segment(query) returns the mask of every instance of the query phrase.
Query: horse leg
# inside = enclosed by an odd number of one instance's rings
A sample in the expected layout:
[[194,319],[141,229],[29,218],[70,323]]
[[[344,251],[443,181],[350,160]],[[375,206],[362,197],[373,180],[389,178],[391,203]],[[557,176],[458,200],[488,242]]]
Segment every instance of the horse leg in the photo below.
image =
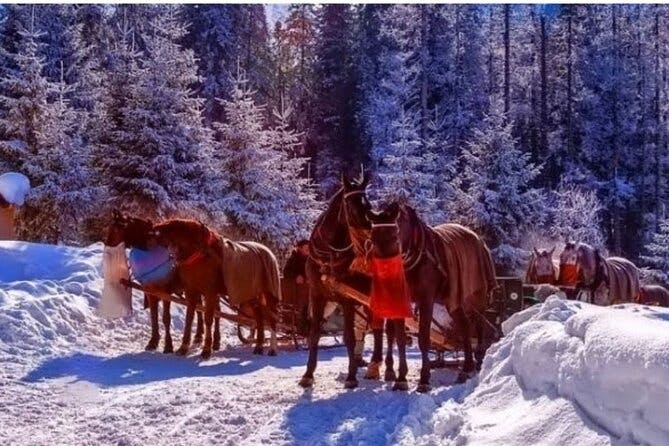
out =
[[176,352],[177,355],[186,355],[189,350],[191,342],[191,338],[192,324],[197,304],[200,300],[199,295],[193,295],[186,293],[187,306],[185,323],[181,346]]
[[254,312],[256,323],[256,345],[253,351],[253,354],[261,355],[263,354],[264,338],[264,334],[263,313],[262,308],[260,304],[256,304],[254,307]]
[[309,388],[313,386],[314,380],[313,376],[317,365],[319,341],[321,334],[321,325],[323,318],[325,305],[326,301],[319,296],[316,298],[312,298],[312,312],[309,327],[309,336],[308,340],[309,344],[309,353],[307,365],[307,369],[299,382],[299,385],[304,388]]
[[[214,326],[213,343],[212,347],[214,351],[219,351],[220,349],[220,341],[221,337],[220,332],[220,317],[216,317],[214,320]],[[217,302],[216,306],[219,313],[220,313],[220,300],[219,302],[217,298]]]
[[396,380],[396,376],[394,370],[393,347],[396,335],[395,330],[395,325],[392,320],[387,320],[386,323],[387,350],[385,360],[385,366],[384,381],[388,382]]
[[486,316],[478,314],[476,317],[477,322],[476,326],[477,336],[478,343],[475,350],[476,370],[480,371],[485,354],[486,350],[486,344],[487,340],[485,339],[486,327],[487,325],[485,320],[482,319]]
[[466,381],[468,377],[468,373],[475,369],[471,342],[470,327],[470,322],[463,308],[459,308],[453,312],[452,317],[457,326],[462,337],[465,359],[463,367],[457,378],[457,382],[461,383]]
[[[430,389],[430,376],[431,372],[430,365],[429,351],[431,344],[430,335],[433,313],[433,301],[432,297],[421,300],[419,306],[419,331],[418,338],[422,361],[420,375],[420,380],[417,389],[418,392],[428,392]],[[396,338],[407,335],[404,333],[396,333]]]
[[203,316],[203,312],[197,312],[196,317],[197,315],[197,320],[196,331],[195,336],[193,342],[196,346],[202,343],[204,326]]
[[[357,310],[356,311],[354,317],[354,332],[356,341],[355,342],[355,359],[357,362],[359,367],[368,366],[367,362],[363,358],[364,349],[365,345],[365,338],[367,330],[367,321],[361,316]],[[370,316],[371,319],[371,313]]]
[[148,343],[144,349],[148,351],[156,350],[158,346],[160,338],[158,322],[158,304],[160,299],[154,295],[144,294],[148,301],[150,314],[151,328],[151,337]]
[[168,300],[164,300],[162,305],[163,311],[162,316],[162,320],[165,331],[165,340],[163,353],[173,353],[173,343],[171,335],[171,302]]
[[380,379],[380,367],[383,357],[382,355],[383,351],[383,320],[377,320],[372,317],[372,329],[374,340],[374,348],[371,360],[366,373],[363,379],[371,379],[376,380]]
[[270,326],[270,349],[267,356],[276,356],[278,348],[277,333],[277,305],[278,299],[274,298],[274,296],[267,296],[266,302],[267,304],[265,308],[268,318]]
[[205,305],[204,324],[205,324],[204,331],[204,344],[202,349],[201,356],[203,359],[207,359],[211,357],[212,353],[213,338],[212,337],[212,327],[215,311],[218,305],[218,295],[214,293],[206,295],[204,300]]
[[408,391],[408,385],[406,377],[408,372],[408,368],[406,358],[406,342],[407,340],[405,328],[405,323],[404,319],[397,319],[392,321],[395,329],[397,343],[398,347],[399,365],[399,375],[393,386],[393,390]]
[[350,302],[346,302],[343,304],[344,316],[344,340],[347,350],[349,362],[348,369],[348,373],[345,382],[345,389],[351,389],[357,387],[358,383],[356,375],[358,367],[357,361],[355,359],[355,345],[354,320],[355,306]]

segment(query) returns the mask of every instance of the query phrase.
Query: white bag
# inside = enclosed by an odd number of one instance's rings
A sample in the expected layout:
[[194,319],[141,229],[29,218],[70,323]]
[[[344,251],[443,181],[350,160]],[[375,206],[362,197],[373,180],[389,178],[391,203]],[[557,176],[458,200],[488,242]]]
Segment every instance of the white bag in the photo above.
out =
[[103,261],[104,283],[101,299],[98,308],[98,313],[102,316],[108,318],[117,318],[130,316],[132,313],[132,290],[124,286],[120,283],[121,279],[129,280],[129,271],[124,243],[121,243],[115,247],[104,246]]

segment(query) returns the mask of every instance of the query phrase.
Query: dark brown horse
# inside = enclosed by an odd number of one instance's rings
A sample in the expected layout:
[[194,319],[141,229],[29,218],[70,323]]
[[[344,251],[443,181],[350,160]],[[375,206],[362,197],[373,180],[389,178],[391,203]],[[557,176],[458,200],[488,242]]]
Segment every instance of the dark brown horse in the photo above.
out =
[[[105,241],[106,246],[115,247],[122,243],[128,248],[135,248],[145,250],[149,249],[148,242],[153,225],[150,220],[127,216],[115,210],[112,214],[111,225],[110,223]],[[160,340],[160,334],[158,320],[158,306],[161,299],[150,293],[145,293],[145,308],[149,307],[151,324],[151,338],[146,346],[146,350],[156,350]],[[171,325],[170,301],[164,300],[163,305],[162,319],[165,331],[164,353],[173,353],[173,344],[170,331]],[[202,342],[203,326],[203,320],[202,315],[198,313],[197,327],[195,340],[198,344]],[[170,293],[178,291],[175,282],[169,288],[163,291]]]
[[528,266],[526,273],[525,282],[532,284],[555,284],[557,280],[558,267],[554,263],[552,258],[555,248],[554,246],[550,251],[543,249],[534,248]]
[[[310,253],[306,263],[306,275],[308,283],[311,308],[309,339],[309,355],[306,370],[299,383],[303,387],[312,387],[314,382],[314,374],[317,364],[319,343],[324,310],[328,301],[340,302],[344,313],[344,340],[349,358],[348,372],[345,382],[346,389],[358,386],[357,371],[361,361],[355,354],[354,318],[357,311],[361,311],[360,305],[348,297],[335,293],[323,280],[324,276],[329,276],[340,282],[345,283],[367,294],[370,288],[370,279],[365,275],[350,269],[356,254],[351,238],[349,223],[355,228],[359,225],[357,220],[347,219],[342,206],[348,183],[346,181],[344,186],[331,198],[327,208],[318,219],[311,234],[309,247]],[[383,335],[383,327],[373,327],[374,349],[370,366],[377,365],[382,361]],[[355,184],[364,188],[368,181],[367,177]],[[363,225],[369,230],[369,223],[365,218]],[[394,376],[386,374],[386,379],[394,379]],[[369,378],[378,378],[372,374]]]
[[641,285],[639,296],[637,300],[638,303],[646,305],[653,305],[665,307],[669,307],[669,290],[659,285]]
[[[404,255],[405,269],[411,297],[416,301],[419,317],[419,346],[422,358],[421,376],[417,391],[424,392],[430,390],[430,362],[429,358],[430,336],[434,303],[444,303],[462,340],[465,357],[464,366],[458,380],[463,381],[475,367],[470,330],[475,327],[480,341],[484,338],[484,330],[488,325],[484,315],[492,290],[497,286],[491,254],[483,241],[471,230],[456,224],[446,224],[430,227],[422,221],[411,207],[394,205],[397,209],[398,238]],[[357,186],[348,191],[344,205],[347,218],[361,219],[370,214],[364,186]],[[482,362],[483,351],[477,351],[478,365]],[[484,344],[479,342],[479,349],[484,349]]]
[[[264,340],[264,320],[269,319],[272,336],[272,343],[269,354],[276,355],[276,308],[281,296],[280,289],[278,264],[273,254],[265,246],[251,242],[235,242],[225,239],[203,224],[194,221],[175,219],[153,226],[152,235],[156,243],[168,248],[176,262],[176,275],[187,299],[187,308],[184,339],[178,353],[184,354],[189,350],[191,328],[196,306],[202,295],[205,305],[204,319],[205,329],[204,343],[201,356],[207,359],[220,345],[220,333],[218,319],[214,320],[214,314],[219,305],[219,296],[227,295],[233,305],[238,306],[240,313],[255,316],[257,337],[254,353],[262,355]],[[213,338],[211,327],[215,323]]]

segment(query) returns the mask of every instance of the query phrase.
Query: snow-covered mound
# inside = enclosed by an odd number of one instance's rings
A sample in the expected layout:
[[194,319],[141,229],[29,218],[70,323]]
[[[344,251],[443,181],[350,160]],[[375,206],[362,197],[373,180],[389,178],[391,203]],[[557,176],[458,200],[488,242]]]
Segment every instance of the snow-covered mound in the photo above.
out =
[[[75,346],[86,348],[113,346],[117,349],[136,350],[145,339],[133,339],[118,343],[114,339],[131,327],[148,333],[148,323],[145,313],[139,310],[137,317],[110,321],[100,318],[96,313],[102,287],[101,266],[103,244],[97,244],[84,248],[48,245],[11,241],[0,241],[0,355],[4,358],[11,357],[14,362],[21,363],[71,350]],[[141,300],[136,297],[134,305],[141,310]],[[182,314],[178,310],[173,312],[178,317]]]
[[22,174],[14,172],[10,172],[0,175],[0,195],[8,202],[15,205],[23,205],[26,196],[30,190],[30,183],[28,178]]
[[611,307],[599,307],[572,301],[565,301],[553,296],[545,302],[515,315],[504,324],[505,337],[489,350],[476,386],[460,405],[450,400],[437,409],[427,422],[416,428],[399,427],[398,436],[405,444],[439,442],[447,444],[622,444],[635,443],[657,445],[669,445],[669,310],[630,304]]

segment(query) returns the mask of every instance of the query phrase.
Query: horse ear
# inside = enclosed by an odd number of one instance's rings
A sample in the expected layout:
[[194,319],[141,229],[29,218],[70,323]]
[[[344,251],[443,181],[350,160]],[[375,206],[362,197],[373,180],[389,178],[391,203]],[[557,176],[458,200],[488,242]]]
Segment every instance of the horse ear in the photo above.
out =
[[549,252],[550,255],[552,256],[556,249],[556,246],[553,246],[553,247]]
[[535,256],[538,257],[539,257],[539,253],[536,247],[533,247],[533,251]]
[[343,186],[345,190],[350,190],[352,186],[348,178],[347,177],[345,172],[342,172],[341,175],[342,186]]
[[369,171],[364,171],[363,173],[362,180],[360,184],[362,188],[362,189],[366,189],[370,181],[371,177],[371,175]]

